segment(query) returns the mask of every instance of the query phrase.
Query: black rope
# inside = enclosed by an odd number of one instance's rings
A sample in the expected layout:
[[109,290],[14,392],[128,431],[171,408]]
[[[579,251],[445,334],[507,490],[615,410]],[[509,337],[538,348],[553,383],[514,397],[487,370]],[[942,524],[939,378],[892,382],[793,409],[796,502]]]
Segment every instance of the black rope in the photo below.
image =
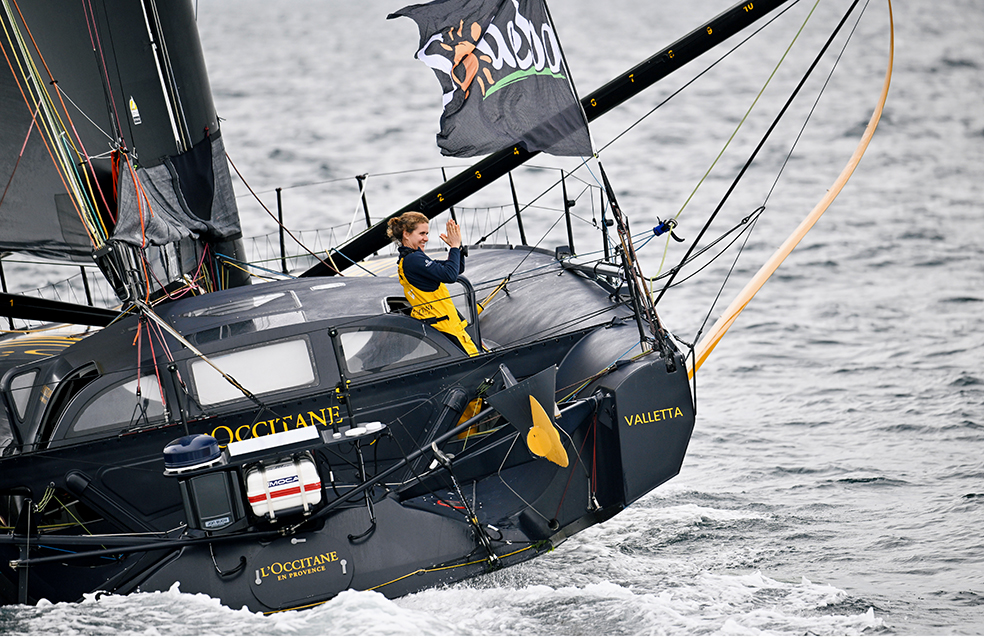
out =
[[[757,155],[788,109],[791,104],[810,76],[860,0],[854,0],[824,45],[771,124],[734,179],[732,183],[690,247],[681,262],[680,267],[687,261],[718,214],[751,165]],[[679,267],[672,271],[671,275],[654,302],[657,305],[679,272]]]
[[[768,201],[771,197],[786,166],[801,138],[828,84],[856,30],[871,0],[867,0],[832,66],[798,134],[790,148],[777,174],[775,179],[762,204],[752,215],[756,216],[748,229],[748,233],[717,293],[708,310],[707,314],[695,335],[694,342],[698,341],[709,319],[736,267],[738,260],[743,252],[758,220],[765,209]],[[724,253],[737,239],[733,240],[712,261]],[[676,284],[687,281],[702,270],[701,269]],[[742,224],[748,221],[750,216],[743,219]]]
[[796,0],[766,22],[727,52],[669,95],[662,101],[607,143],[599,150],[599,154],[630,131],[664,105],[700,78],[750,40],[795,6],[801,0]]
[[[696,253],[685,263],[653,279],[657,280],[669,277],[673,271],[691,263],[737,230],[751,222],[751,226],[744,228],[713,257],[705,264],[684,278],[674,283],[671,287],[676,287],[690,280],[707,268],[724,254],[739,239],[747,232],[749,236],[758,220],[765,211],[764,204],[744,218],[740,222]],[[744,249],[744,242],[742,248],[739,253]]]

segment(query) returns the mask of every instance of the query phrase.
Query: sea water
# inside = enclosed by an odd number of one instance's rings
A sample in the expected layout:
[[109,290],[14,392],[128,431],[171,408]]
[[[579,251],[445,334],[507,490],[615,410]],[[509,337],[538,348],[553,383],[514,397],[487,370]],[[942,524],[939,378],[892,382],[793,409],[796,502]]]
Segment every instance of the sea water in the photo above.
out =
[[[315,609],[266,616],[224,607],[208,596],[169,592],[87,598],[81,603],[0,608],[0,632],[7,634],[331,635],[918,634],[984,634],[984,161],[984,4],[970,0],[932,3],[895,3],[896,64],[887,107],[870,148],[844,192],[741,316],[697,375],[698,420],[682,473],[611,520],[582,532],[542,558],[462,584],[433,589],[392,601],[372,592],[347,592]],[[334,229],[336,241],[365,224],[355,175],[368,174],[366,195],[376,219],[438,185],[442,165],[451,175],[468,163],[441,157],[434,142],[441,108],[433,72],[412,59],[418,32],[409,20],[384,20],[401,1],[197,0],[199,25],[227,151],[244,179],[236,181],[246,237],[274,231],[275,189],[280,188],[287,224],[296,229]],[[665,105],[647,114],[727,50],[719,48],[592,125],[593,139],[635,232],[680,213],[677,235],[694,239],[849,1],[822,1],[739,134],[689,201],[814,5],[805,0]],[[766,207],[734,267],[736,245],[695,278],[669,291],[658,310],[680,340],[691,343],[709,313],[711,321],[829,188],[858,143],[881,89],[888,58],[888,3],[872,0],[852,37],[818,102],[816,98],[845,39],[839,37],[706,236],[715,238],[764,203]],[[731,5],[723,1],[563,0],[550,6],[575,82],[583,96]],[[530,238],[549,248],[567,242],[553,203],[527,214]],[[683,255],[674,241],[664,264],[662,237],[639,250],[644,269],[652,276]],[[475,207],[512,203],[501,184]],[[582,252],[601,246],[595,232],[577,232]],[[599,213],[581,199],[573,213],[589,221]],[[571,167],[569,162],[538,155],[534,164]],[[812,109],[810,122],[791,151],[804,119]]]

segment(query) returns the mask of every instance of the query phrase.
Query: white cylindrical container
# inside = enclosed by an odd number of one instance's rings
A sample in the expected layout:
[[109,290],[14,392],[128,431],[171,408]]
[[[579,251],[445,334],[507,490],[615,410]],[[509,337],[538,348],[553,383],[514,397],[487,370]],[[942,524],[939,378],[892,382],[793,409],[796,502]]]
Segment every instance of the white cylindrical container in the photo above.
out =
[[273,462],[255,464],[246,469],[245,478],[248,500],[254,514],[258,516],[266,516],[272,521],[279,516],[301,512],[307,513],[322,500],[321,481],[316,466],[309,453],[291,458],[280,459]]

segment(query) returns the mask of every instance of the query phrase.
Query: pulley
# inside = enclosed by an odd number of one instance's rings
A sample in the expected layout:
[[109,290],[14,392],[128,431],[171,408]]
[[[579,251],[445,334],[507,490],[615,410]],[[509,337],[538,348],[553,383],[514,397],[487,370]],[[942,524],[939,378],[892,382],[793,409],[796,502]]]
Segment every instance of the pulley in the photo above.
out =
[[678,242],[682,242],[686,241],[676,235],[673,230],[677,225],[677,221],[671,218],[665,221],[659,221],[659,224],[655,227],[653,229],[654,236],[658,237],[659,236],[669,232],[672,238]]

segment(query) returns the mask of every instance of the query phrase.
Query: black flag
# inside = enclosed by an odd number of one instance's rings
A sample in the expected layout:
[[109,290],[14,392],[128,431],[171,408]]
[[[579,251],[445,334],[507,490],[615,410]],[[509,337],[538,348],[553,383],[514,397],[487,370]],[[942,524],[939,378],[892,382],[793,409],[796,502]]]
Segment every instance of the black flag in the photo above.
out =
[[444,108],[437,141],[443,155],[463,157],[488,154],[511,145],[522,145],[529,151],[543,151],[554,155],[591,156],[592,150],[585,115],[574,93],[556,34],[550,22],[543,0],[435,0],[427,4],[408,6],[392,14],[388,18],[407,16],[416,22],[421,34],[416,57],[433,69],[442,87]]

